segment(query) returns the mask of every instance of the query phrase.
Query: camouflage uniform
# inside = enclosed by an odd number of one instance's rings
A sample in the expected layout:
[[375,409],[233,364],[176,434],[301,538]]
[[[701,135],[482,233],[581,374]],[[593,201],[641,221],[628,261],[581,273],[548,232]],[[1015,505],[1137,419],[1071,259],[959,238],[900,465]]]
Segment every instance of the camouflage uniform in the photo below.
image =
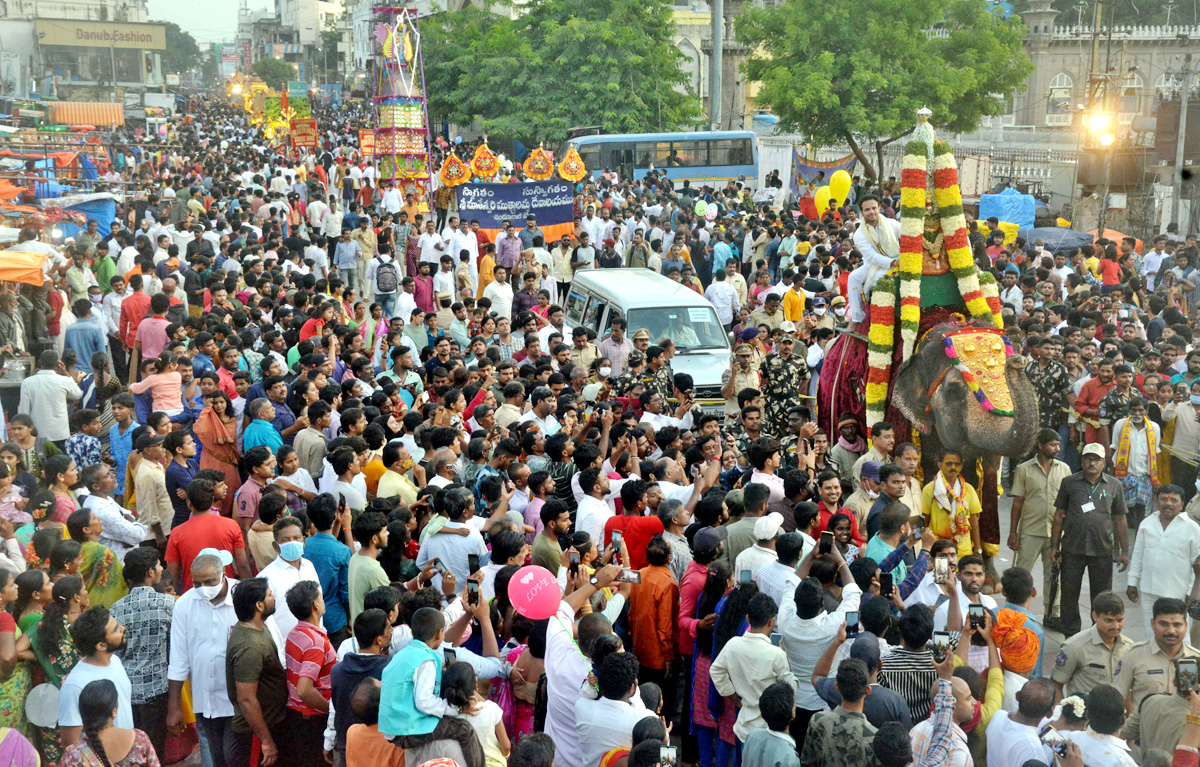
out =
[[786,361],[777,351],[766,356],[761,370],[762,382],[762,393],[764,398],[763,431],[772,435],[781,433],[786,428],[788,408],[800,402],[799,397],[805,390],[805,383],[810,375],[804,359],[795,352]]
[[623,397],[628,396],[629,391],[633,388],[635,384],[643,382],[643,376],[630,369],[628,369],[614,380],[612,386],[612,392],[614,396]]
[[664,403],[672,396],[673,390],[673,383],[669,369],[665,364],[652,374],[646,368],[642,379],[647,391],[657,393],[662,396]]

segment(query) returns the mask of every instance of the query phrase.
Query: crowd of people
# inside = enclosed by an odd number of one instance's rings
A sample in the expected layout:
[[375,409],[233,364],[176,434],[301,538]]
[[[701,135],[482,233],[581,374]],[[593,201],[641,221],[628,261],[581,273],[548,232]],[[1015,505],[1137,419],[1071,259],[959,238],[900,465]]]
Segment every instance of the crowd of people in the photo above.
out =
[[[978,265],[998,276],[1008,337],[1028,365],[1042,410],[1035,454],[1010,459],[1012,565],[991,578],[996,556],[979,532],[980,502],[952,445],[933,457],[895,439],[895,426],[837,413],[835,434],[818,427],[811,398],[827,347],[840,330],[859,331],[872,264],[891,255],[876,232],[895,223],[898,185],[860,182],[822,218],[754,202],[750,188],[676,187],[653,171],[637,181],[607,170],[577,187],[575,231],[548,243],[535,217],[512,222],[494,239],[456,214],[453,190],[437,189],[429,202],[401,194],[345,138],[361,113],[318,110],[323,142],[315,153],[274,149],[240,111],[210,100],[166,137],[123,145],[108,178],[133,188],[114,221],[94,221],[60,246],[30,226],[11,249],[45,254],[44,285],[0,285],[0,349],[33,362],[0,449],[0,764],[142,767],[179,762],[198,745],[204,766],[456,764],[460,767],[1122,766],[1196,765],[1200,733],[1200,658],[1187,627],[1200,613],[1200,501],[1195,501],[1200,432],[1200,348],[1192,346],[1197,289],[1195,240],[1167,233],[1142,254],[1130,240],[1050,254],[1040,242],[1008,241],[994,221],[969,222]],[[692,377],[671,367],[686,324],[657,338],[617,317],[608,331],[566,323],[561,302],[580,269],[651,268],[709,298],[734,342],[719,415],[696,406]],[[1111,592],[1114,564],[1128,571],[1127,602],[1139,605],[1149,640],[1135,644],[1123,634],[1126,600]],[[1085,571],[1091,592],[1090,626],[1078,614]],[[1067,637],[1056,657],[1046,651],[1048,625]]]

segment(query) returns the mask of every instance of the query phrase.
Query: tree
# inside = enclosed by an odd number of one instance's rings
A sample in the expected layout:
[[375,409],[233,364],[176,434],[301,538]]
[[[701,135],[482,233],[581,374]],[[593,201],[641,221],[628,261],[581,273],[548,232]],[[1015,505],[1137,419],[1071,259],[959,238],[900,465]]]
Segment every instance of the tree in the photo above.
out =
[[201,51],[196,41],[191,34],[181,29],[178,24],[171,22],[158,22],[165,24],[166,48],[163,55],[163,65],[166,71],[178,73],[183,73],[200,66],[202,62]]
[[434,17],[433,23],[423,22],[422,35],[431,113],[462,124],[477,116],[489,134],[555,144],[565,138],[570,128],[582,125],[600,125],[604,131],[620,133],[674,129],[700,119],[701,107],[682,69],[683,55],[674,44],[671,0],[531,0],[522,7],[527,13],[514,20],[488,15],[473,9]]
[[286,88],[287,82],[295,78],[296,70],[293,64],[277,58],[267,57],[259,60],[253,66],[254,73],[275,90],[280,91]]
[[[782,128],[812,136],[815,144],[847,143],[863,165],[866,175],[876,179],[885,146],[907,135],[914,127],[917,109],[926,106],[933,111],[932,124],[951,133],[975,130],[984,116],[1004,113],[1010,94],[1022,88],[1033,66],[1022,47],[1026,27],[1016,18],[1006,20],[990,12],[984,0],[874,0],[867,14],[858,0],[791,0],[770,9],[747,8],[737,23],[737,38],[755,51],[744,67],[748,78],[761,83],[756,102],[774,112]],[[864,146],[874,147],[875,158],[868,159]]]

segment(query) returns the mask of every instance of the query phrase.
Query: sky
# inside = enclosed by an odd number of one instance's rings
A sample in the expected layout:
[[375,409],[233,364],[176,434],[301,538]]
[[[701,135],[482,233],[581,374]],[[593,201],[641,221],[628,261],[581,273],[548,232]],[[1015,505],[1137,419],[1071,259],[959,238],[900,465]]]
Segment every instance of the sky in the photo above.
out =
[[[178,0],[148,0],[149,19],[153,21],[170,21],[179,24],[182,29],[192,34],[201,46],[215,42],[228,41],[232,42],[236,33],[238,10],[241,0],[205,0],[185,3]],[[273,0],[247,0],[250,10],[257,10],[274,6]]]

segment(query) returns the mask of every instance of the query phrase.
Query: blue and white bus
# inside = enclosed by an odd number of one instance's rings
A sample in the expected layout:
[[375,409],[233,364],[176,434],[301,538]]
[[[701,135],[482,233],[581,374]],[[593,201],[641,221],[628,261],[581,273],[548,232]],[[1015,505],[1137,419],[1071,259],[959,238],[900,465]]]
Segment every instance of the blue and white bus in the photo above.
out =
[[578,135],[564,142],[557,156],[561,158],[570,144],[575,144],[584,164],[595,177],[607,168],[618,172],[621,178],[643,178],[651,167],[663,172],[668,179],[677,182],[690,179],[693,184],[721,187],[730,179],[744,179],[756,184],[758,176],[758,151],[756,135],[753,131],[723,131],[629,134]]

